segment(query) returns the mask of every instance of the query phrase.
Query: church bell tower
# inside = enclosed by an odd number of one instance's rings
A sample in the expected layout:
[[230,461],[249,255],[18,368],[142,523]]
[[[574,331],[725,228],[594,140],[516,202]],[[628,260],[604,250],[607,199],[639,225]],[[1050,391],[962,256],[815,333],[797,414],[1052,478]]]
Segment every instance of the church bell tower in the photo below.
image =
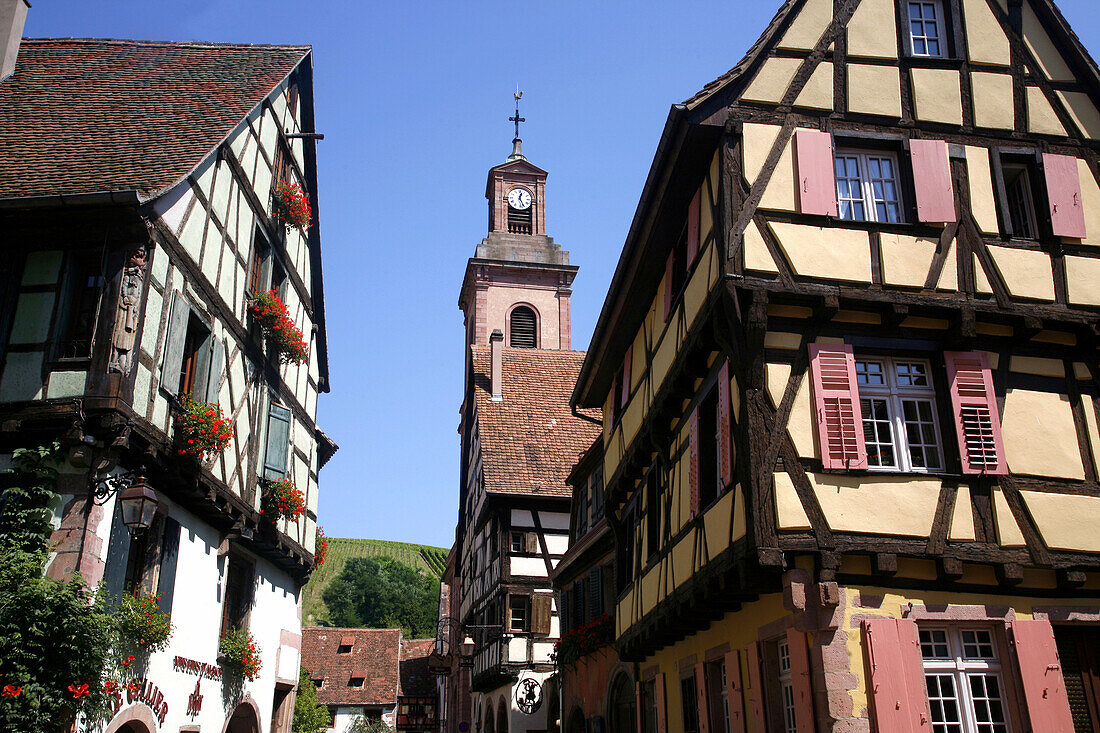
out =
[[519,116],[519,102],[522,92],[516,92],[516,115],[509,119],[516,125],[512,151],[505,161],[489,170],[485,194],[488,201],[488,232],[468,262],[458,304],[465,317],[466,345],[488,345],[490,334],[497,329],[504,333],[504,347],[567,350],[571,348],[570,323],[571,285],[579,268],[569,265],[569,255],[546,234],[546,171],[532,164],[522,152],[518,125],[526,120]]

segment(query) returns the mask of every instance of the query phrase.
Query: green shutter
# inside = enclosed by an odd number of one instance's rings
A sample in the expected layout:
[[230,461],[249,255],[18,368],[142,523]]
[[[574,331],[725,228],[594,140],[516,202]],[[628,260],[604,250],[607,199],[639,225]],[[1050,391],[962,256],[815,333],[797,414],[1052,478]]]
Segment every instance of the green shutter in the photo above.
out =
[[278,479],[286,475],[287,469],[291,414],[290,410],[271,402],[269,409],[266,449],[264,463],[263,477],[269,479]]
[[120,502],[116,497],[104,569],[103,584],[108,596],[108,603],[113,606],[118,603],[124,591],[127,567],[129,558],[131,539],[129,531],[123,522]]
[[164,358],[161,376],[161,387],[175,396],[178,392],[188,323],[190,316],[190,308],[179,292],[174,292],[166,337]]
[[204,400],[209,403],[219,403],[219,394],[225,370],[225,350],[220,338],[211,336],[209,354],[209,369],[204,371],[208,373]]
[[176,570],[179,549],[180,533],[180,524],[170,517],[165,519],[157,591],[160,600],[158,605],[163,613],[171,614],[174,593]]

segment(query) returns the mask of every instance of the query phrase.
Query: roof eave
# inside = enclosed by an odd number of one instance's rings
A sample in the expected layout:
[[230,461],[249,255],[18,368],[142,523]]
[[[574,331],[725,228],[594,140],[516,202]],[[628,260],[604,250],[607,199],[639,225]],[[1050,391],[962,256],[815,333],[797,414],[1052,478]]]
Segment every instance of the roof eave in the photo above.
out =
[[0,209],[41,209],[86,206],[118,205],[127,206],[139,206],[143,201],[141,194],[135,189],[93,192],[72,194],[60,193],[41,196],[0,198]]

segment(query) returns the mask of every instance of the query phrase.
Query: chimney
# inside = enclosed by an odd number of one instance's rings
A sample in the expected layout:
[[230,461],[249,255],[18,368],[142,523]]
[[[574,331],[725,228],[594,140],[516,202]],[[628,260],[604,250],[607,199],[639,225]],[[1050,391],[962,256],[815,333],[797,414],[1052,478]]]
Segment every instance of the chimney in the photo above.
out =
[[7,79],[14,71],[23,31],[26,17],[30,4],[28,0],[0,0],[0,34],[2,34],[3,56],[0,60],[0,80]]
[[491,365],[491,401],[502,401],[502,360],[503,334],[500,329],[494,329],[490,336]]

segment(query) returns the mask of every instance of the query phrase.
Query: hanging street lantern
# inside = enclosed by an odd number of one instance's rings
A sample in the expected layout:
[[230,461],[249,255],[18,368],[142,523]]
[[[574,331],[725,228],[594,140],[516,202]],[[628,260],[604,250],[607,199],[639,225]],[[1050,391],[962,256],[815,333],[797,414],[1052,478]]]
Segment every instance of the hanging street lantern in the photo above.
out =
[[139,473],[133,483],[120,494],[119,499],[121,504],[122,518],[125,525],[135,534],[150,528],[159,503],[155,492],[148,484],[144,475]]

